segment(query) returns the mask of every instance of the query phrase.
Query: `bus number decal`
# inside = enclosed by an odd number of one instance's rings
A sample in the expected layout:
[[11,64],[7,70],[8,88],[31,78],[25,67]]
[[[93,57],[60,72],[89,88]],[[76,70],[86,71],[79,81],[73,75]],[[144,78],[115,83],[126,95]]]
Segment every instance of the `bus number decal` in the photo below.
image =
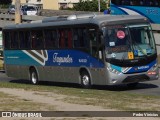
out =
[[53,56],[53,61],[54,63],[58,63],[58,65],[61,65],[61,63],[73,63],[73,59],[74,58],[70,57],[70,55],[65,56],[67,57],[62,57],[58,56],[58,53],[54,53]]
[[157,15],[158,14],[158,10],[156,9],[146,9],[146,13],[148,14],[152,14]]
[[87,59],[79,59],[79,62],[82,63],[87,63]]

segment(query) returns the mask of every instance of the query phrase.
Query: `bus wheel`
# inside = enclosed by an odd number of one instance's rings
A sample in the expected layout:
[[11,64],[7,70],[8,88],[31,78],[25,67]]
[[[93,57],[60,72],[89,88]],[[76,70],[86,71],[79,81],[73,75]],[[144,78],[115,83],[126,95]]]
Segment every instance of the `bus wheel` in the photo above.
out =
[[126,85],[130,88],[135,88],[138,84],[138,82],[134,83],[130,83]]
[[38,77],[37,73],[35,69],[31,69],[30,73],[30,77],[31,83],[35,85],[38,84]]
[[90,77],[88,73],[89,72],[83,71],[81,74],[81,84],[83,88],[91,88],[91,82]]

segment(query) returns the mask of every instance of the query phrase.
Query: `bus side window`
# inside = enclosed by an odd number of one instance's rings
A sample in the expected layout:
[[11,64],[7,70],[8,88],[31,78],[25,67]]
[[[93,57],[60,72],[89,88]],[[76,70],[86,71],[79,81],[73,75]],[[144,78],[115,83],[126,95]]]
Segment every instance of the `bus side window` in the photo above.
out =
[[68,48],[72,48],[72,31],[70,29],[68,32]]
[[85,46],[84,43],[83,33],[83,29],[78,29],[78,38],[80,45],[81,48]]
[[40,30],[35,30],[31,32],[31,35],[32,39],[31,37],[32,41],[32,48],[35,49],[43,49],[44,48],[43,39],[43,32]]
[[123,1],[119,0],[111,0],[112,3],[116,5],[127,5],[134,6],[132,5],[139,6],[159,6],[159,1],[157,0],[121,0]]
[[64,48],[65,47],[65,43],[64,39],[65,35],[64,34],[64,30],[59,30],[59,36],[60,34],[59,39],[59,46],[60,48]]
[[59,40],[60,44],[60,47],[63,48],[72,48],[72,31],[69,29],[64,29],[66,30],[61,30],[60,33],[60,40],[59,38],[60,42]]
[[124,0],[124,4],[126,5],[130,5],[130,0]]
[[11,48],[16,49],[20,48],[19,47],[19,41],[18,32],[13,32],[9,33],[11,34]]
[[55,49],[58,45],[57,42],[58,44],[57,40],[58,42],[58,36],[57,38],[58,34],[57,36],[57,31],[55,30],[52,31],[53,41],[53,46]]
[[[111,0],[112,2],[113,3],[117,5],[120,5],[121,3],[121,1],[119,0]],[[125,0],[121,0],[123,1]]]
[[10,33],[8,32],[4,32],[4,47],[5,49],[9,49],[10,47]]
[[159,2],[156,0],[155,0],[155,4],[154,2],[155,6],[159,6]]
[[55,30],[45,30],[44,39],[45,37],[45,48],[53,48],[57,47],[57,31]]
[[89,31],[89,36],[88,36],[90,43],[90,52],[93,56],[98,57],[98,53],[97,48],[98,47],[97,44],[97,40],[96,31]]
[[78,31],[77,30],[73,30],[73,38],[74,46],[75,48],[79,47],[78,35]]
[[139,5],[142,6],[144,5],[144,0],[140,0]]
[[20,32],[19,32],[20,46],[20,48],[25,49],[29,49],[30,47],[30,33],[27,31],[22,31]]
[[87,38],[86,40],[87,36],[87,33],[85,28],[79,28],[77,29],[73,29],[73,36],[74,48],[87,48],[88,44],[87,43]]

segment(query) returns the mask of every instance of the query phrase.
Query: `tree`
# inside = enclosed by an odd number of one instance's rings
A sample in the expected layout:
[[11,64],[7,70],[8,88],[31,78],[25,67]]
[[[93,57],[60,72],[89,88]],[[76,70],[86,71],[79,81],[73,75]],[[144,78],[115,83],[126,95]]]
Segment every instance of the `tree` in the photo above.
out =
[[[75,5],[74,4],[73,10],[80,11],[92,11],[97,12],[98,10],[98,0],[94,0],[90,1],[91,0],[83,1],[85,0],[80,0],[80,2]],[[101,0],[100,5],[101,6],[100,9],[101,12],[105,10],[106,8],[106,2],[103,0]]]

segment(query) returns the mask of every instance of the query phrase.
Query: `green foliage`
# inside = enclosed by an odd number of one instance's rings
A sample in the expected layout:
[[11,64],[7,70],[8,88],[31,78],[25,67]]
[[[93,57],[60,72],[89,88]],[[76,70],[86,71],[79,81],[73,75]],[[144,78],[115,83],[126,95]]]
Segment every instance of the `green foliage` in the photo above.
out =
[[12,0],[0,0],[0,4],[3,5],[11,4],[12,2]]
[[[91,0],[93,1],[88,0],[86,1],[80,0],[80,2],[75,5],[74,4],[73,10],[80,11],[91,11],[98,12],[98,0]],[[101,12],[105,10],[106,8],[106,2],[105,2],[102,0],[100,2],[100,10]]]
[[8,7],[12,2],[12,0],[0,0],[0,8],[8,8]]

